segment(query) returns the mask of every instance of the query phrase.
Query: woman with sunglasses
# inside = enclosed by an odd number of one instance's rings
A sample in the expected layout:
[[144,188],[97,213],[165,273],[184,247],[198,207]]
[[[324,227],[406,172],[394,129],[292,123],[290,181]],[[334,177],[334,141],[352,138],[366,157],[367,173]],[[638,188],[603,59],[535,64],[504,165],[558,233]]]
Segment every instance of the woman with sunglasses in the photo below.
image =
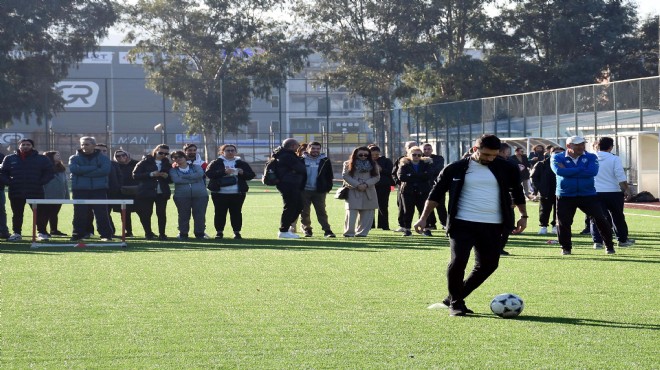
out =
[[191,214],[194,220],[194,235],[196,239],[205,239],[205,225],[206,213],[208,202],[208,194],[204,180],[204,171],[201,165],[189,164],[185,152],[181,151],[176,151],[171,156],[172,161],[175,165],[170,171],[170,176],[175,186],[173,198],[178,212],[178,222],[179,234],[177,238],[183,240],[188,239]]
[[208,165],[206,172],[207,176],[210,180],[207,188],[212,191],[211,196],[215,210],[214,224],[216,231],[216,239],[222,239],[225,226],[227,213],[230,215],[230,221],[234,235],[234,239],[242,239],[241,233],[242,225],[242,207],[249,189],[247,181],[252,180],[256,175],[248,163],[242,160],[237,154],[237,146],[230,144],[224,144],[219,151],[219,157]]
[[[121,181],[121,199],[135,200],[136,195],[139,182],[133,178],[132,174],[138,162],[137,160],[131,158],[131,154],[122,149],[117,149],[114,154],[114,160],[119,166]],[[135,204],[128,204],[126,207],[126,218],[125,225],[126,237],[133,237],[132,220],[132,215],[135,211]],[[113,210],[116,212],[121,212],[121,206],[113,206]]]
[[[425,202],[431,190],[431,181],[434,173],[433,162],[431,158],[423,157],[423,151],[419,146],[415,146],[408,149],[407,156],[400,159],[397,176],[401,182],[399,197],[399,212],[403,221],[404,232],[403,236],[412,236],[411,228],[415,210],[415,207],[421,216]],[[430,229],[424,229],[424,235],[428,236],[432,236]]]
[[166,216],[167,202],[171,195],[169,184],[171,181],[169,174],[171,167],[169,160],[169,146],[165,144],[159,144],[150,155],[145,155],[137,165],[133,171],[133,178],[139,182],[136,198],[135,207],[145,232],[145,238],[151,240],[156,238],[151,226],[151,218],[153,214],[153,208],[155,203],[159,232],[158,239],[163,240],[168,239],[165,232],[166,226]]
[[380,180],[379,167],[373,159],[370,150],[365,146],[355,148],[348,161],[344,162],[342,176],[346,186],[349,188],[348,197],[345,201],[346,215],[345,213],[344,237],[366,237],[371,229],[373,223],[375,211],[378,207],[378,200],[376,192],[375,185]]

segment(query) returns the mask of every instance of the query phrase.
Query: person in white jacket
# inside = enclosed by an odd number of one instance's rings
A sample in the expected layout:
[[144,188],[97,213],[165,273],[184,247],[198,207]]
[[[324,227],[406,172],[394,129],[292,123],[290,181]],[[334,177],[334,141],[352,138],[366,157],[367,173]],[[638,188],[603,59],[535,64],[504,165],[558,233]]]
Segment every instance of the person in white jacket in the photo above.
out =
[[[599,170],[597,175],[594,180],[597,193],[597,197],[602,207],[603,211],[611,225],[613,224],[619,247],[627,247],[633,245],[635,241],[628,238],[628,228],[624,214],[624,200],[631,195],[629,187],[627,183],[627,178],[622,165],[621,159],[617,156],[611,153],[614,147],[614,140],[610,137],[603,137],[597,142],[598,150],[597,154],[599,165]],[[591,233],[595,249],[599,249],[603,248],[603,242],[600,234],[596,229],[592,219],[591,224]]]

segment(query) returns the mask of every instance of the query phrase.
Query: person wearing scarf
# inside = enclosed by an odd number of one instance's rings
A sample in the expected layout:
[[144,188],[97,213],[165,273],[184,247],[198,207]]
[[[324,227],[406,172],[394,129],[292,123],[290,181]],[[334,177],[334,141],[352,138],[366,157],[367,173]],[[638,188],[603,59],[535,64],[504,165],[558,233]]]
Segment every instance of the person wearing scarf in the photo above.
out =
[[379,168],[372,158],[370,150],[366,146],[362,146],[354,149],[348,161],[344,162],[343,166],[342,177],[345,184],[349,189],[348,197],[345,201],[345,206],[346,212],[344,230],[344,237],[366,237],[372,227],[375,211],[378,207],[378,202],[375,185],[380,179]]

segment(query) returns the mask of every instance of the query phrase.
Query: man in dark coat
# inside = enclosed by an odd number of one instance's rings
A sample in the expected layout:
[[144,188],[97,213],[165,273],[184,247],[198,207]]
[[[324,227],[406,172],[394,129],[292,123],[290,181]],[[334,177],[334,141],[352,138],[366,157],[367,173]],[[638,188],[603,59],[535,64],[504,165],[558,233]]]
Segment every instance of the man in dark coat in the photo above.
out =
[[301,213],[303,208],[302,192],[306,179],[306,168],[304,163],[301,158],[296,155],[296,150],[299,146],[299,142],[291,137],[283,141],[282,146],[278,148],[274,151],[273,156],[277,161],[276,172],[279,182],[276,186],[282,197],[283,201],[283,209],[278,237],[281,238],[299,238],[299,235],[289,231],[289,227],[298,217]]
[[[6,239],[10,237],[7,225],[7,216],[5,206],[6,205],[5,188],[4,183],[0,182],[0,238]],[[0,164],[1,164],[5,156],[3,153],[0,153]]]
[[17,241],[22,239],[21,233],[23,222],[25,204],[27,199],[44,199],[44,193],[43,186],[49,182],[54,176],[54,168],[50,160],[45,156],[38,153],[34,148],[34,142],[30,139],[24,139],[19,142],[19,147],[16,153],[8,155],[4,158],[0,171],[0,183],[8,186],[9,190],[8,194],[13,214],[12,217],[12,224],[13,234],[7,239],[10,241]]
[[389,225],[389,196],[392,188],[395,184],[394,180],[392,176],[392,171],[394,166],[391,160],[383,155],[381,155],[381,148],[373,144],[368,146],[374,160],[380,168],[380,180],[376,183],[375,187],[378,200],[378,217],[377,226],[375,220],[372,229],[377,227],[383,230],[390,230]]
[[[433,147],[430,143],[426,143],[422,145],[424,157],[432,158],[433,167],[433,171],[431,175],[429,180],[432,187],[436,179],[444,167],[445,165],[445,160],[443,156],[437,154],[433,154]],[[445,205],[440,205],[437,209],[437,219],[433,213],[429,217],[429,229],[436,229],[437,227],[436,223],[439,218],[441,224],[443,228],[446,226],[447,213]]]
[[[551,161],[549,155],[536,163],[533,168],[531,173],[531,177],[534,188],[538,191],[539,201],[539,221],[540,229],[538,234],[543,235],[547,234],[549,223],[552,226],[551,231],[555,235],[557,231],[556,224],[556,210],[555,206],[556,200],[556,176],[551,167],[550,163]],[[565,151],[560,147],[554,147],[553,154]],[[552,216],[552,220],[550,223],[550,216]]]

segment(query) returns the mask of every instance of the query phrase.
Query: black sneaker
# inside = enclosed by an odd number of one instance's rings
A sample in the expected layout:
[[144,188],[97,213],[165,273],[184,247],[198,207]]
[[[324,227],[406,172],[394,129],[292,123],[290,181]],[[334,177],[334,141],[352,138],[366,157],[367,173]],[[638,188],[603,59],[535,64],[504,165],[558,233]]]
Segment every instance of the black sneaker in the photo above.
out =
[[404,237],[408,237],[412,236],[412,232],[409,230],[405,230],[403,234]]
[[51,231],[50,235],[55,236],[68,236],[68,235],[58,230],[54,230],[52,231]]
[[238,239],[243,239],[240,233],[239,232],[235,232],[234,235],[234,239],[240,240]]
[[509,252],[505,250],[501,250],[500,253],[500,255],[505,256],[511,255],[510,254]]
[[[448,308],[452,307],[451,306],[449,297],[446,297],[446,298],[442,300],[442,304],[443,304]],[[468,314],[472,314],[475,312],[464,305],[465,312]]]
[[452,316],[465,316],[468,314],[474,313],[472,311],[467,308],[464,304],[462,305],[458,304],[460,305],[450,306],[449,309],[449,315]]
[[423,234],[424,236],[428,236],[429,237],[433,236],[431,231],[432,230],[428,229],[424,231]]
[[580,233],[582,235],[586,235],[591,233],[589,228],[587,228],[583,229]]
[[312,237],[313,235],[313,234],[312,230],[305,230],[304,233],[304,237]]
[[74,235],[71,236],[70,241],[75,242],[81,241],[84,239],[80,237],[79,236],[74,234]]
[[131,232],[126,232],[125,237],[134,237],[133,233]]
[[562,249],[562,253],[560,254],[565,255],[571,255],[571,250],[569,249]]
[[148,233],[145,235],[145,239],[148,240],[152,240],[156,239],[156,235],[152,233]]
[[215,240],[216,239],[218,240],[223,239],[223,233],[219,233],[215,236]]
[[162,234],[158,236],[158,240],[167,240],[168,237],[164,234]]
[[615,254],[615,250],[613,248],[609,248],[606,250],[606,254]]
[[330,230],[326,230],[324,234],[324,237],[329,238],[336,238],[336,235]]

